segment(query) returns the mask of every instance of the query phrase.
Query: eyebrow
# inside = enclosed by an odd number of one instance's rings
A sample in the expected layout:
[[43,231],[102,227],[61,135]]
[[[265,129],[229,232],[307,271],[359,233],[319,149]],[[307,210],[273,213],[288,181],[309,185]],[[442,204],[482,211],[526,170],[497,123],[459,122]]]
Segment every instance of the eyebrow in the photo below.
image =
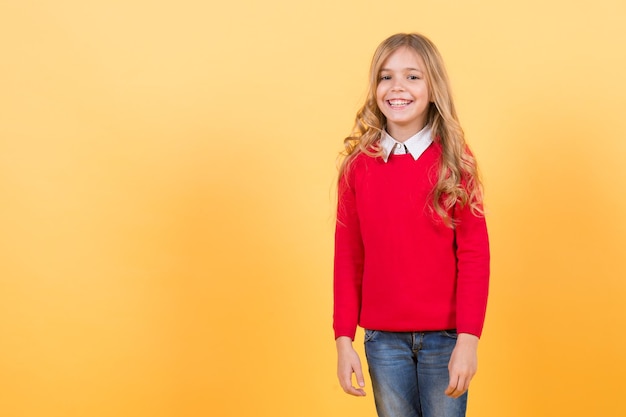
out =
[[[423,72],[422,70],[418,68],[414,68],[408,67],[409,68],[405,68],[402,70],[414,71]],[[390,69],[386,68],[382,68],[381,67],[380,72],[387,71],[393,71]]]

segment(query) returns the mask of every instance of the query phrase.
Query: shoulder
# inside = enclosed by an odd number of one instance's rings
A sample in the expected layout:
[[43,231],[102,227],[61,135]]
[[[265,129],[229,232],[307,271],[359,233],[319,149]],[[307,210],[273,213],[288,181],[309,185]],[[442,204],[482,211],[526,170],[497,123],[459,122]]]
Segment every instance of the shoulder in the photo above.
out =
[[353,188],[356,184],[361,182],[369,173],[373,172],[372,169],[375,170],[375,166],[383,163],[382,158],[360,151],[348,157],[349,159],[345,165],[339,179],[340,186],[349,188]]
[[382,158],[378,154],[378,148],[369,148],[367,152],[361,151],[357,152],[355,155],[351,156],[351,160],[349,164],[351,168],[358,171],[366,168],[373,163],[381,162]]
[[436,136],[433,140],[432,144],[431,144],[429,150],[430,148],[431,152],[439,156],[443,153],[443,145],[440,137]]

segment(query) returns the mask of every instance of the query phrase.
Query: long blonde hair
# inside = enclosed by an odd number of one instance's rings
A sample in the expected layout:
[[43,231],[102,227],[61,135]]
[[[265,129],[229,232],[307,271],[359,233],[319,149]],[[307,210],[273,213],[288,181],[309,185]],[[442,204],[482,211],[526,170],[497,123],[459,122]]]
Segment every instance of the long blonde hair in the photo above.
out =
[[357,113],[355,122],[351,135],[344,139],[344,158],[340,166],[339,173],[340,180],[350,167],[352,162],[359,153],[364,153],[370,156],[381,156],[382,150],[379,145],[382,130],[386,127],[386,118],[376,104],[376,92],[379,81],[379,73],[382,66],[390,55],[400,48],[407,47],[416,52],[425,62],[426,78],[431,103],[428,109],[426,123],[431,126],[433,137],[440,143],[442,150],[437,182],[432,193],[434,211],[447,226],[454,227],[456,222],[451,215],[453,207],[457,204],[461,206],[469,205],[474,215],[484,215],[482,204],[482,185],[478,173],[476,161],[465,142],[464,133],[460,125],[452,98],[450,84],[443,60],[436,46],[425,36],[415,33],[406,34],[398,33],[384,40],[377,48],[372,59],[369,78],[369,87],[365,103]]

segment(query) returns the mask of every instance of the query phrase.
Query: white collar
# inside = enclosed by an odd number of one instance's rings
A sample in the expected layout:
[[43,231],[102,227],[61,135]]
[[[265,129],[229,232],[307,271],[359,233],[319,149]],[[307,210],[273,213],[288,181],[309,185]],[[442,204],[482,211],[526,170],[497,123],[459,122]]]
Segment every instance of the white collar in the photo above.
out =
[[431,128],[428,124],[420,131],[405,141],[404,142],[400,142],[391,137],[384,129],[382,132],[380,143],[383,153],[382,157],[386,163],[397,144],[404,144],[415,161],[421,156],[421,155],[430,145],[433,141]]

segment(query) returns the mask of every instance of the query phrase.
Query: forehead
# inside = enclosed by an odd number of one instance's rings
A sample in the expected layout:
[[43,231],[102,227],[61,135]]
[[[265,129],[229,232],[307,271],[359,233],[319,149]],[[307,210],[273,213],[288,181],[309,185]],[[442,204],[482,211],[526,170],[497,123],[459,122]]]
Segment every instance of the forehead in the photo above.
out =
[[389,70],[416,69],[423,71],[425,70],[425,65],[422,58],[414,49],[404,46],[392,52],[383,62],[380,67],[380,71]]

